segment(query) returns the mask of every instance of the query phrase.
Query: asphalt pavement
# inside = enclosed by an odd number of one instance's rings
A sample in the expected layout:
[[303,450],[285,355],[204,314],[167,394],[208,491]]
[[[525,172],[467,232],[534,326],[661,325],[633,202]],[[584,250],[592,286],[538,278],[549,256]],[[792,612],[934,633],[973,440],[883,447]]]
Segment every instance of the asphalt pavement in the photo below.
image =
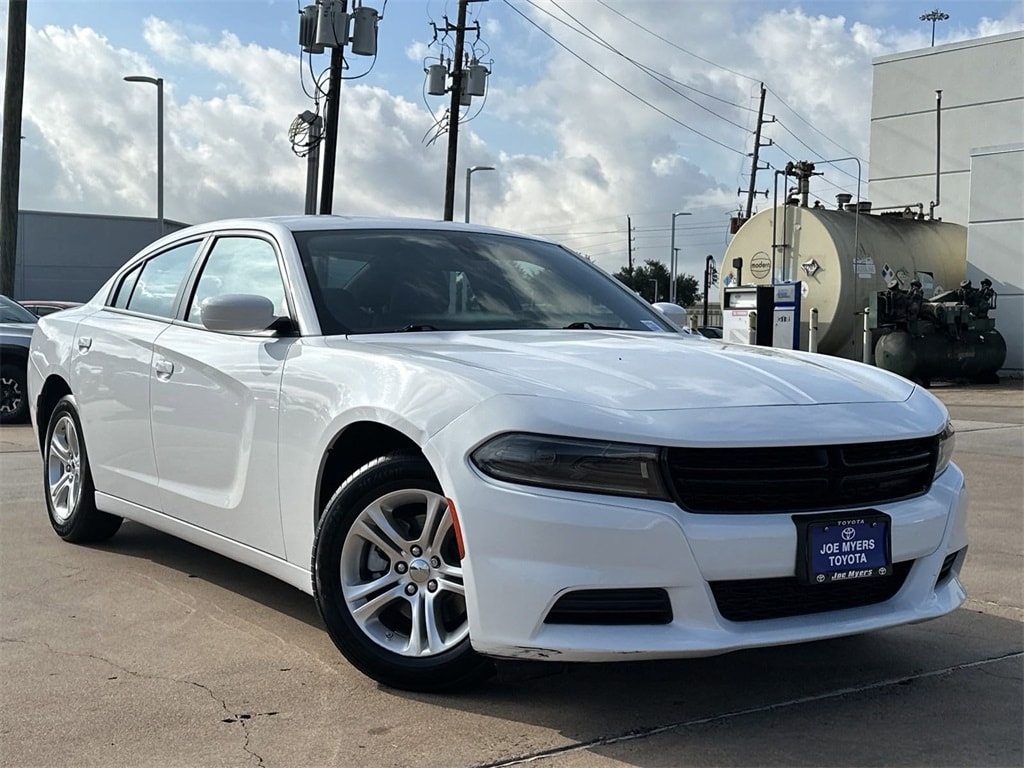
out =
[[355,672],[332,646],[310,597],[251,569],[132,522],[100,547],[62,543],[49,528],[42,499],[41,464],[29,427],[0,427],[0,765],[5,766],[438,766],[573,766],[1021,766],[1024,761],[1024,391],[1019,380],[996,386],[934,389],[950,408],[959,435],[955,460],[965,471],[971,492],[970,549],[962,576],[970,596],[960,611],[936,621],[851,638],[730,654],[709,659],[568,666],[514,665],[474,693],[440,696],[411,694],[384,688]]

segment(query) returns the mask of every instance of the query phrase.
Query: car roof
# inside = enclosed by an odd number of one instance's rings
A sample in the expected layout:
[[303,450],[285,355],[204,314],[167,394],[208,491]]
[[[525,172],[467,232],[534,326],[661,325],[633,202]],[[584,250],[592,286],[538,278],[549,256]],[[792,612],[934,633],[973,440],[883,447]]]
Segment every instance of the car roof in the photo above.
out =
[[227,229],[255,229],[269,231],[282,228],[293,232],[346,229],[392,229],[454,231],[499,234],[539,240],[545,239],[523,233],[475,224],[406,217],[383,217],[328,215],[292,215],[285,216],[224,219],[199,224],[173,233],[175,239],[185,236]]

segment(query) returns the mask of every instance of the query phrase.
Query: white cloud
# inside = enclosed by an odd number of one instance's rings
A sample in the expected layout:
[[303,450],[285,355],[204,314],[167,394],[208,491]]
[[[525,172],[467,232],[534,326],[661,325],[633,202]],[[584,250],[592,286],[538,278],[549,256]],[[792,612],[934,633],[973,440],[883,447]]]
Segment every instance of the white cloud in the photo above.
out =
[[[777,117],[764,134],[776,143],[761,156],[778,167],[787,160],[780,146],[797,158],[842,155],[842,146],[866,158],[872,57],[928,44],[924,29],[904,32],[836,17],[723,0],[694,11],[692,3],[616,3],[617,9],[680,46],[663,43],[594,3],[560,3],[612,46],[687,86],[660,83],[627,61],[534,10],[534,22],[594,64],[606,79],[509,12],[481,17],[496,66],[484,114],[461,129],[456,206],[460,214],[465,168],[476,163],[499,168],[473,178],[473,220],[519,230],[571,233],[557,236],[614,272],[624,262],[626,213],[638,228],[637,257],[667,259],[670,212],[683,209],[695,213],[679,231],[684,269],[697,274],[708,251],[720,253],[729,212],[738,208],[737,185],[746,189],[758,79],[770,85],[767,113]],[[154,96],[152,87],[122,83],[122,76],[178,69],[204,85],[187,89],[184,78],[168,78],[166,96],[166,216],[190,222],[229,216],[300,212],[304,197],[305,161],[293,155],[285,134],[294,116],[312,105],[298,86],[299,58],[276,49],[248,43],[229,31],[216,34],[153,16],[141,28],[146,50],[120,49],[92,29],[49,27],[29,30],[21,207],[151,216],[155,205]],[[424,107],[375,85],[374,76],[343,85],[334,209],[340,213],[397,214],[438,218],[443,208],[445,140],[426,146],[434,119]],[[949,36],[1019,30],[1019,20],[983,21],[978,30],[946,29]],[[421,61],[428,49],[425,41],[408,43],[399,59]],[[852,188],[851,178],[830,171],[829,180]],[[673,118],[675,122],[622,91],[623,87]],[[761,174],[758,189],[770,186],[770,174]],[[560,16],[558,8],[538,0],[538,5]]]

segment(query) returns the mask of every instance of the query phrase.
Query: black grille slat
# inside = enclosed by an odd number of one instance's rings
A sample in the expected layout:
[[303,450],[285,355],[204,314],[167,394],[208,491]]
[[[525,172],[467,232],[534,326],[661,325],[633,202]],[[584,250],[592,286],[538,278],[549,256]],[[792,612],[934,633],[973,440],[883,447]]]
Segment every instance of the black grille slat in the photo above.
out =
[[667,592],[660,588],[628,588],[601,590],[578,590],[563,595],[552,608],[545,619],[545,623],[552,624],[600,625],[637,625],[666,624],[672,622],[672,610]]
[[818,510],[887,503],[917,496],[929,490],[937,454],[937,437],[862,444],[761,448],[669,448],[666,452],[666,473],[678,504],[689,511],[700,513],[764,513]]
[[894,563],[892,575],[884,577],[827,584],[804,584],[794,577],[710,582],[719,613],[729,621],[740,622],[784,618],[877,604],[893,598],[902,587],[914,561]]

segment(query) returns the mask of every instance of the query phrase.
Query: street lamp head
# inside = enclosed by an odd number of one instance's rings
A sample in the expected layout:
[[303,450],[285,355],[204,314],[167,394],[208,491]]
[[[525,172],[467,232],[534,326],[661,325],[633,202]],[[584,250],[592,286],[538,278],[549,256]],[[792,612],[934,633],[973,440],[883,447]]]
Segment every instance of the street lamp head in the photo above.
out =
[[692,215],[691,212],[679,211],[680,212],[675,212],[671,215],[674,217],[688,215]]
[[147,76],[137,76],[126,76],[122,79],[127,82],[141,82],[148,83],[159,86],[163,83],[163,78],[155,78]]
[[491,171],[496,170],[495,167],[489,166],[481,166],[477,165],[479,166],[474,166],[469,169],[471,172],[480,171]]

